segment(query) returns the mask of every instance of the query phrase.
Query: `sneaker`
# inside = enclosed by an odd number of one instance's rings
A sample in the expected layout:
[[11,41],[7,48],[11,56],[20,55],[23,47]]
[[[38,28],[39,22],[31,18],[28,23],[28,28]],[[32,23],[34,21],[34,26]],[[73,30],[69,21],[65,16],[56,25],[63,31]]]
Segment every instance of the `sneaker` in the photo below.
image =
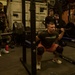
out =
[[0,57],[1,55],[1,49],[0,51]]
[[41,69],[41,62],[39,62],[38,64],[37,62],[36,69],[39,70]]
[[1,52],[6,54],[10,52],[8,50],[7,52],[4,48],[0,50],[2,51]]
[[56,60],[52,60],[52,61],[57,63],[60,64],[62,63],[62,61],[58,59]]
[[1,57],[1,52],[0,55]]

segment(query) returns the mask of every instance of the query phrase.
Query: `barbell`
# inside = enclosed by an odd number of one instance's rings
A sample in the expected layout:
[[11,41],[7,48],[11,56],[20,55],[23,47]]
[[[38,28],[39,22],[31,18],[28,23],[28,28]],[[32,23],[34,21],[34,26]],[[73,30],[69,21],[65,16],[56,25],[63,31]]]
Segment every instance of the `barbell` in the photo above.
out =
[[[72,23],[68,23],[68,24],[61,26],[63,25],[59,26],[61,25],[57,26],[56,25],[57,30],[61,30],[59,29],[63,28],[65,29],[65,31],[71,30],[75,28],[75,25]],[[42,23],[45,25],[46,28],[46,24],[44,20]]]

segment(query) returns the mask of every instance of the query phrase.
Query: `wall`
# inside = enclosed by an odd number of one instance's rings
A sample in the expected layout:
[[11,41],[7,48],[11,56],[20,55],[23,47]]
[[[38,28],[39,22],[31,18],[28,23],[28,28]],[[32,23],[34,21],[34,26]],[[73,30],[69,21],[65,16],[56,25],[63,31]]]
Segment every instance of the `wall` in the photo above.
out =
[[[14,2],[10,2],[8,5],[8,14],[7,12],[9,19],[10,25],[10,29],[12,29],[14,21],[16,21],[20,23],[22,23],[22,5],[21,1],[15,0],[12,1]],[[42,23],[42,22],[47,15],[47,10],[48,12],[47,5],[48,4],[44,3],[36,2],[36,14],[35,12],[36,16],[36,30],[45,28],[45,27]],[[26,26],[32,27],[30,25],[30,1],[26,1],[26,5],[25,3],[26,9],[26,13],[25,11],[26,17]],[[17,14],[19,16],[17,17],[12,15]]]
[[2,2],[4,6],[7,5],[7,0],[0,0],[0,2]]

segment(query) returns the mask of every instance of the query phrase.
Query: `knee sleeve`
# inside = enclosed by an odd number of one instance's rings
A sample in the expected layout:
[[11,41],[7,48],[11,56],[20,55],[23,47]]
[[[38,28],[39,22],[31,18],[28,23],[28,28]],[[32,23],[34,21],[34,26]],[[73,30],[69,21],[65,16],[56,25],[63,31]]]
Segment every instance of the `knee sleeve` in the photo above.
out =
[[42,55],[44,52],[44,48],[42,47],[38,47],[37,49],[37,53],[38,55]]
[[54,54],[56,54],[56,52],[60,54],[62,54],[63,50],[63,47],[59,46],[58,46],[55,51]]
[[63,47],[59,46],[56,48],[56,52],[60,53],[61,55],[63,51]]

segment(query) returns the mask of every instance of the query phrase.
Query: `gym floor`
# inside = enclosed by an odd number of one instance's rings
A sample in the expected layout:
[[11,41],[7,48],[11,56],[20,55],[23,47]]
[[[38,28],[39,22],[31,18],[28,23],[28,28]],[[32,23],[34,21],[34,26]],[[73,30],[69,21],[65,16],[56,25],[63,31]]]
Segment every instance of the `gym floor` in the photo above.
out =
[[[28,74],[26,70],[23,66],[21,62],[20,63],[20,59],[22,56],[22,47],[21,46],[19,47],[15,47],[14,49],[10,49],[9,48],[10,52],[9,54],[2,54],[2,56],[0,58],[0,75],[28,75]],[[51,61],[52,60],[49,60],[53,58],[53,54],[51,53],[45,52],[42,59],[42,69],[38,71],[37,70],[37,75],[75,75],[75,65],[68,62],[60,58],[58,59],[60,59],[64,62],[62,64],[58,64]],[[67,46],[63,48],[65,49],[64,50],[63,54],[68,57],[74,60],[75,60],[75,48]],[[31,62],[30,64],[31,58],[30,54],[31,55],[30,49],[27,48],[27,62],[30,66]]]

